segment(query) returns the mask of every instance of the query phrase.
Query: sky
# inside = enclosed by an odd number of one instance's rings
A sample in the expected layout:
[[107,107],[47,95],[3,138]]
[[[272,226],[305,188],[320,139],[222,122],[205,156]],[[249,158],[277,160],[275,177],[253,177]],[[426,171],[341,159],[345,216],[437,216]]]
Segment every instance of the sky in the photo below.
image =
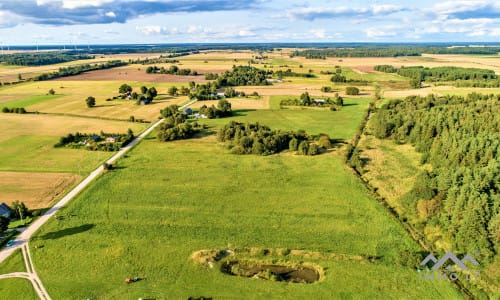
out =
[[290,42],[494,42],[500,42],[500,1],[478,0],[439,1],[422,0],[402,1],[385,0],[367,1],[352,0],[348,1],[245,0],[32,0],[0,0],[0,42],[1,46],[16,45],[31,45],[112,44],[121,43],[138,44],[161,43]]

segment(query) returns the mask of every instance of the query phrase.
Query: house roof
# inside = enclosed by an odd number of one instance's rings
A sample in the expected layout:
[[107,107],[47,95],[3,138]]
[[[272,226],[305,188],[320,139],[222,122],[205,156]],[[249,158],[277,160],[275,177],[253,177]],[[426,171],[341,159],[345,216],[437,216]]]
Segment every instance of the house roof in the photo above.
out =
[[11,209],[4,203],[0,203],[0,216],[9,215],[10,215],[11,211]]

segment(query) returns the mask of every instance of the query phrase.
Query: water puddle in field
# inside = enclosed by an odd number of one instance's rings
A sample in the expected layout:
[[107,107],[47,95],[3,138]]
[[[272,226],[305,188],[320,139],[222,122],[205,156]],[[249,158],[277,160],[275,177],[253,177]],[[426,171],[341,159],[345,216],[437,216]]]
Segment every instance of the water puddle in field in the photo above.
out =
[[318,281],[320,277],[319,273],[315,268],[306,266],[297,266],[295,267],[282,265],[268,264],[260,264],[257,262],[250,262],[228,261],[222,264],[221,269],[223,273],[235,276],[240,276],[250,278],[256,278],[274,281],[280,281],[296,283],[312,283]]

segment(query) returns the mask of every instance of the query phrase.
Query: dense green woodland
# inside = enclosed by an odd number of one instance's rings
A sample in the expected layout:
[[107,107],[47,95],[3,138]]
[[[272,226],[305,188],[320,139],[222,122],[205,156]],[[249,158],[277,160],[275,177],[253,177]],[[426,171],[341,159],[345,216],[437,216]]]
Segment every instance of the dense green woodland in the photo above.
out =
[[268,72],[263,70],[258,69],[254,67],[248,66],[233,66],[232,71],[226,71],[222,74],[218,74],[206,73],[206,79],[211,80],[215,80],[215,84],[219,87],[232,86],[248,86],[253,85],[257,86],[264,85],[269,85],[267,78]]
[[402,197],[401,201],[409,216],[419,216],[423,226],[438,226],[447,239],[454,244],[453,248],[463,253],[481,253],[481,260],[485,262],[490,261],[500,250],[500,117],[500,95],[482,95],[474,93],[466,97],[452,96],[437,97],[432,95],[426,97],[412,96],[402,100],[394,100],[381,107],[374,116],[374,134],[379,138],[389,138],[398,143],[410,143],[415,146],[417,151],[423,153],[422,163],[430,163],[433,171],[420,174],[412,190]]
[[386,46],[374,47],[368,46],[364,47],[342,48],[310,49],[304,50],[293,51],[292,56],[300,56],[313,59],[324,59],[328,57],[386,57],[409,56],[420,56],[424,53],[431,54],[460,54],[483,55],[497,55],[500,51],[500,47],[455,47],[451,48],[447,47],[434,47],[404,46],[397,45],[391,46]]
[[0,63],[5,63],[10,65],[33,66],[48,65],[68,62],[77,60],[92,59],[95,57],[84,54],[76,54],[56,52],[38,52],[36,53],[20,53],[6,54],[0,55]]
[[497,76],[493,70],[474,68],[452,67],[437,67],[431,68],[419,66],[406,67],[396,68],[390,65],[378,65],[373,68],[378,71],[389,73],[396,73],[401,76],[418,79],[422,81],[434,82],[439,81],[471,80],[488,80],[497,79]]

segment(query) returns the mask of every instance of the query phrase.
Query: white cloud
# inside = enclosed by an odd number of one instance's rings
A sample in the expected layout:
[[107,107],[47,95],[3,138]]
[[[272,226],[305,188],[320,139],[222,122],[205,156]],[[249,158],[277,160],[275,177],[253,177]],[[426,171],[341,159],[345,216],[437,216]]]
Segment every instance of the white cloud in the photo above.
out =
[[313,20],[321,18],[334,18],[351,17],[355,16],[360,17],[365,17],[387,15],[408,10],[408,9],[400,6],[392,5],[373,5],[370,7],[351,7],[347,6],[327,7],[305,7],[297,9],[289,10],[285,13],[287,17],[293,20],[298,19]]
[[22,18],[19,16],[15,14],[5,11],[0,10],[0,28],[3,27],[11,27],[16,25],[22,22]]
[[324,29],[313,29],[309,31],[314,37],[324,39],[326,35]]
[[500,37],[500,28],[495,28],[491,30],[489,34],[489,36],[496,37]]
[[491,1],[463,0],[457,1],[451,1],[439,3],[435,5],[432,10],[441,14],[450,14],[460,12],[472,11],[484,8],[490,5],[496,3]]
[[392,32],[385,31],[375,28],[372,27],[365,30],[366,36],[370,38],[383,38],[392,37],[396,36],[396,33],[391,31]]
[[113,0],[37,0],[36,2],[38,6],[45,5],[51,3],[61,3],[62,1],[62,7],[68,9],[75,9],[83,7],[98,7],[103,5],[104,4],[109,3],[115,1]]
[[136,26],[136,30],[141,32],[146,35],[160,34],[164,31],[163,30],[160,26],[152,25],[148,25],[144,26]]
[[108,11],[110,12],[105,13],[105,16],[112,18],[116,18],[116,14],[112,11]]

